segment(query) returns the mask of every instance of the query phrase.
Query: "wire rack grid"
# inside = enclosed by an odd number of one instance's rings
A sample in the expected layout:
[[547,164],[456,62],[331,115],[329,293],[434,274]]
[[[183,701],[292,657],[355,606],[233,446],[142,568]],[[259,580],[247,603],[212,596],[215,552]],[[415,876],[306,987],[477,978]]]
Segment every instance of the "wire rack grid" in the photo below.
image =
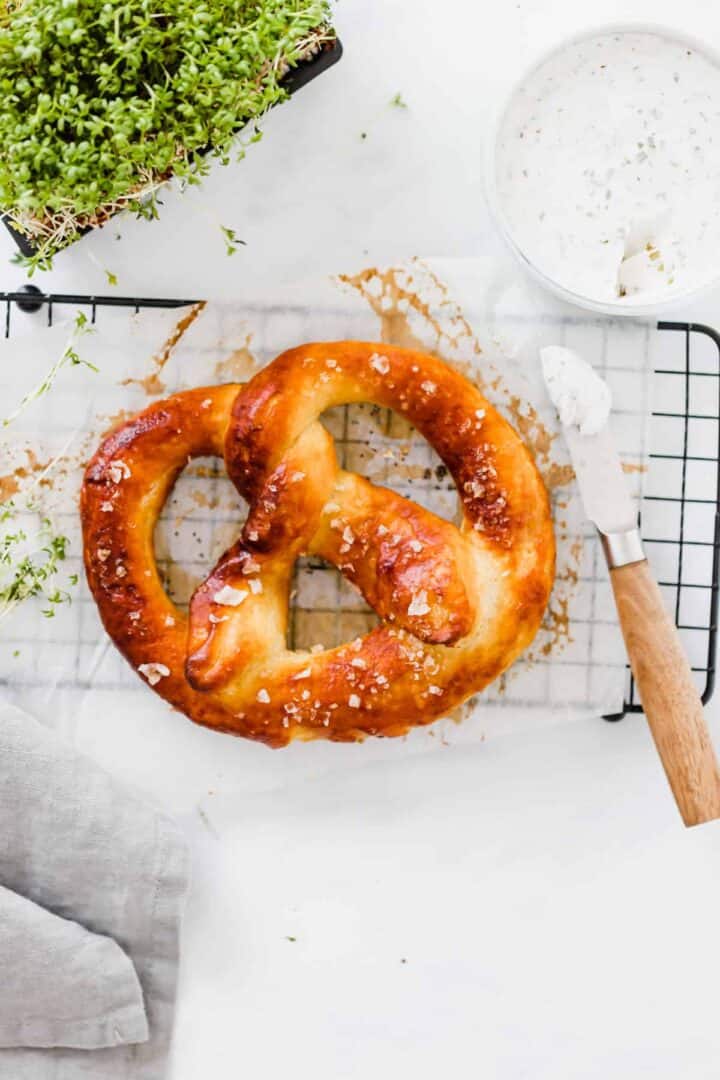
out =
[[[707,326],[663,322],[652,331],[654,364],[647,469],[641,480],[643,492],[641,522],[645,545],[668,607],[680,630],[704,702],[710,699],[714,688],[720,537],[718,459],[720,455],[720,336]],[[300,560],[296,568],[288,634],[290,646],[308,648],[317,641],[333,644],[366,632],[377,618],[336,572],[315,558]],[[13,293],[0,293],[0,303],[5,305],[4,329],[7,339],[13,334],[13,308],[38,313],[51,327],[56,310],[65,305],[88,307],[92,324],[105,307],[125,308],[137,312],[147,308],[181,308],[193,300],[45,294],[27,286]],[[366,436],[356,428],[358,415],[344,406],[325,418],[338,446],[342,466],[362,472],[369,453]],[[422,503],[424,493],[437,505],[438,496],[447,498],[448,512],[452,513],[454,488],[441,463],[435,462],[430,452],[410,459],[416,479],[409,494]],[[97,662],[97,639],[94,623],[87,634],[81,633],[75,669],[66,676],[68,686],[91,685]],[[398,433],[391,428],[402,419],[368,405],[378,436],[376,447],[391,446]],[[176,568],[169,550],[158,559],[169,587],[178,603],[187,599],[189,583],[172,579]],[[592,545],[590,563],[579,581],[591,584],[591,598],[604,571],[597,543]],[[225,481],[216,462],[208,464],[205,478],[211,498],[216,501]],[[630,672],[623,710],[607,719],[642,710]],[[607,369],[607,333],[600,327],[603,342],[601,367],[606,375],[623,376],[622,368]],[[590,609],[587,619],[589,634],[601,629],[602,613]],[[619,412],[635,423],[637,402],[625,409],[615,394]],[[312,577],[313,602],[305,603],[303,592]],[[186,528],[199,529],[199,521],[190,516]],[[126,686],[126,675],[118,673],[117,685]],[[80,616],[83,623],[94,614],[88,597],[89,615]],[[327,642],[328,626],[335,641]],[[237,528],[237,513],[229,524]]]

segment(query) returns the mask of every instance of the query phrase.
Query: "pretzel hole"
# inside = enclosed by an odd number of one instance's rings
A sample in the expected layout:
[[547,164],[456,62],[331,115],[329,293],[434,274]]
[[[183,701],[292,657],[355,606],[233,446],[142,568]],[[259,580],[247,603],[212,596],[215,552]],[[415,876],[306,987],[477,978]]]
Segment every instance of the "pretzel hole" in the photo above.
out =
[[[238,538],[249,509],[227,477],[221,458],[196,458],[180,473],[154,532],[155,555],[162,582],[173,603],[186,612],[194,589],[204,580],[224,551]],[[447,521],[459,521],[459,502],[453,479],[429,443],[402,415],[376,405],[364,403],[337,407],[324,413],[320,419],[334,438],[340,465],[423,506]],[[290,649],[332,648],[370,632],[381,621],[362,596],[333,565],[316,556],[298,559],[292,575],[286,640]]]
[[287,637],[288,649],[308,650],[319,645],[329,649],[350,641],[367,633],[379,624],[380,620],[361,595],[331,563],[315,555],[298,559],[293,570]]
[[328,410],[319,418],[334,439],[339,463],[342,467],[419,504],[444,519],[457,524],[461,518],[459,498],[452,476],[432,447],[406,418],[390,409],[369,403],[342,406]]
[[171,600],[182,610],[187,611],[193,590],[203,581],[224,551],[238,538],[249,508],[226,475],[222,460],[217,458],[197,458],[188,464],[178,478],[156,526],[154,536],[155,556],[162,583]]
[[[249,508],[226,475],[221,458],[198,458],[191,462],[179,476],[156,526],[154,537],[155,555],[163,586],[171,599],[181,610],[187,611],[192,593],[205,578],[222,554],[238,538]],[[287,634],[288,648],[307,650],[319,644],[331,648],[369,632],[380,621],[375,612],[369,609],[364,599],[333,565],[315,555],[297,560],[292,575]]]

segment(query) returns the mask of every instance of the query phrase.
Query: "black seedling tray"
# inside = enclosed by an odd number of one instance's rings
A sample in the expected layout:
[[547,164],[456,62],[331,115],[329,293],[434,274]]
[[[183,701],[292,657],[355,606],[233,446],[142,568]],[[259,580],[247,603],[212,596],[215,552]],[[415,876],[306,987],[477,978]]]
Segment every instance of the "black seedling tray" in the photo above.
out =
[[[283,87],[292,95],[308,83],[327,70],[339,61],[343,52],[343,48],[340,39],[336,38],[332,41],[324,43],[316,54],[306,60],[301,62],[283,77],[282,82]],[[36,246],[23,234],[16,229],[7,219],[3,218],[4,223],[19,250],[23,256],[30,257],[35,254]],[[89,226],[78,234],[78,238],[97,228],[103,228],[107,221],[102,224],[95,226]],[[242,124],[238,129],[238,133],[242,128]]]

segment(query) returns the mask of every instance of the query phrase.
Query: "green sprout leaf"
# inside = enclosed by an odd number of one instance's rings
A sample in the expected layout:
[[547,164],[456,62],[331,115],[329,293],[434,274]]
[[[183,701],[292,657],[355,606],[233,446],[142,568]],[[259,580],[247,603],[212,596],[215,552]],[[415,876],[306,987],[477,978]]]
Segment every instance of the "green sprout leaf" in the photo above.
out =
[[[51,518],[39,503],[37,497],[49,475],[63,457],[59,455],[50,461],[21,494],[0,504],[0,620],[5,619],[21,602],[38,596],[44,605],[40,611],[45,618],[53,618],[59,606],[70,602],[71,596],[68,590],[78,585],[79,575],[73,572],[59,581],[67,556],[70,541],[54,524]],[[13,656],[18,657],[21,651],[15,650]]]
[[113,286],[117,286],[118,282],[118,278],[116,274],[106,269],[105,272],[104,270],[109,285]]
[[390,106],[403,109],[407,109],[408,107],[407,103],[404,100],[400,92],[398,92],[393,96],[389,102]]
[[21,258],[28,272],[49,266],[52,256],[85,230],[104,224],[112,213],[126,208],[145,218],[157,217],[162,187],[173,176],[182,184],[196,184],[208,171],[213,157],[227,164],[262,136],[257,122],[271,106],[288,96],[281,83],[286,72],[333,40],[329,0],[163,0],[162,4],[149,0],[0,0],[0,212],[37,246],[34,256]]
[[226,253],[229,257],[237,251],[238,245],[246,246],[246,242],[238,237],[234,229],[221,225],[220,228],[225,241]]
[[[0,620],[6,617],[22,602],[33,597],[41,597],[45,605],[41,613],[47,618],[54,617],[57,607],[70,601],[70,594],[56,584],[54,579],[66,557],[68,538],[55,531],[50,519],[42,517],[34,535],[27,532],[25,527],[20,527],[19,522],[32,516],[32,505],[21,506],[12,501],[2,504],[0,518]],[[77,575],[72,575],[68,584],[77,584]],[[13,656],[20,656],[17,649]]]

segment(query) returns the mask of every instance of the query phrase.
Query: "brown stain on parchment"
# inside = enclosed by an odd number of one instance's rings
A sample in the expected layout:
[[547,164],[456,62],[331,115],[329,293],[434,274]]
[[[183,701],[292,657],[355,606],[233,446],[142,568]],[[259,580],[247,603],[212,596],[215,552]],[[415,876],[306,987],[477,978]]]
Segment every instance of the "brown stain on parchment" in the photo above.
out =
[[473,713],[475,703],[472,698],[457,706],[445,715],[444,719],[446,719],[457,725],[461,724]]
[[[540,647],[541,655],[547,657],[558,649],[572,642],[570,613],[569,608],[569,595],[559,596],[554,591],[543,620],[542,628],[548,638]],[[570,544],[568,564],[556,575],[556,582],[566,583],[572,588],[578,585],[579,577],[579,570],[584,544],[582,537],[578,537]],[[562,540],[568,540],[565,535]]]
[[[470,324],[457,304],[449,298],[449,288],[418,259],[409,263],[420,267],[439,297],[438,302],[433,305],[419,295],[412,269],[393,267],[382,270],[373,266],[354,275],[340,275],[339,280],[360,295],[379,319],[381,340],[386,343],[431,353],[459,371],[487,395],[488,388],[482,374],[468,362],[449,357],[446,353],[465,344],[473,356],[482,355],[482,348]],[[556,434],[548,430],[535,409],[512,395],[506,405],[513,424],[534,455],[541,473],[550,465],[550,453]],[[430,332],[431,345],[419,337],[411,323],[412,315]],[[498,390],[503,382],[499,375],[490,385],[490,390]]]
[[17,467],[10,473],[0,476],[0,504],[5,503],[20,491],[24,480],[45,470],[49,463],[40,461],[32,448],[25,448],[24,452],[27,459],[27,465]]
[[97,438],[105,438],[119,428],[136,414],[130,410],[124,409],[119,409],[116,413],[103,415],[97,418],[104,425]]
[[185,475],[189,477],[206,478],[216,478],[220,475],[217,469],[212,466],[202,464],[190,463],[185,470]]
[[[547,488],[551,492],[561,487],[565,487],[572,483],[575,477],[574,469],[570,464],[561,465],[556,463],[552,463],[543,470],[543,478]],[[557,504],[559,508],[561,504]]]
[[[428,479],[427,474],[429,470],[424,466],[417,464],[405,464],[393,463],[387,475],[387,480],[417,480]],[[382,476],[382,471],[378,471],[378,476]]]
[[541,655],[547,657],[559,647],[572,641],[570,630],[569,597],[554,595],[548,608],[543,623],[543,628],[549,636],[540,648]]
[[121,381],[121,385],[139,385],[149,397],[163,393],[167,388],[160,376],[168,361],[175,347],[189,328],[206,306],[206,301],[201,301],[193,305],[190,309],[177,323],[157,354],[152,357],[152,370],[145,376],[141,378],[127,378]]
[[243,345],[215,364],[214,374],[218,382],[246,382],[256,373],[260,365],[250,348],[253,335],[249,333],[246,337]]
[[638,463],[622,462],[622,469],[625,474],[632,474],[639,473],[643,474],[648,472],[648,466],[645,464]]
[[209,496],[204,492],[200,490],[192,490],[190,494],[197,507],[211,509],[215,509],[218,505],[218,498],[215,496]]
[[[414,288],[412,272],[405,268],[393,267],[383,270],[373,266],[354,275],[340,274],[339,281],[357,291],[369,305],[380,321],[381,340],[385,343],[432,353],[438,356],[444,338],[451,347],[456,347],[463,338],[471,342],[475,353],[480,354],[481,350],[470,325],[456,304],[449,299],[447,286],[426,267],[422,268],[441,297],[438,311],[449,316],[453,331],[446,329],[427,301],[423,300]],[[435,344],[429,347],[413,331],[410,319],[411,311],[435,334]],[[419,260],[411,260],[410,264],[420,265]]]
[[20,487],[20,479],[14,472],[6,475],[0,476],[0,504],[4,503],[19,491]]
[[509,412],[514,426],[527,446],[532,450],[539,468],[541,472],[548,467],[552,445],[557,435],[549,431],[540,418],[536,409],[516,396],[511,396],[508,407]]

